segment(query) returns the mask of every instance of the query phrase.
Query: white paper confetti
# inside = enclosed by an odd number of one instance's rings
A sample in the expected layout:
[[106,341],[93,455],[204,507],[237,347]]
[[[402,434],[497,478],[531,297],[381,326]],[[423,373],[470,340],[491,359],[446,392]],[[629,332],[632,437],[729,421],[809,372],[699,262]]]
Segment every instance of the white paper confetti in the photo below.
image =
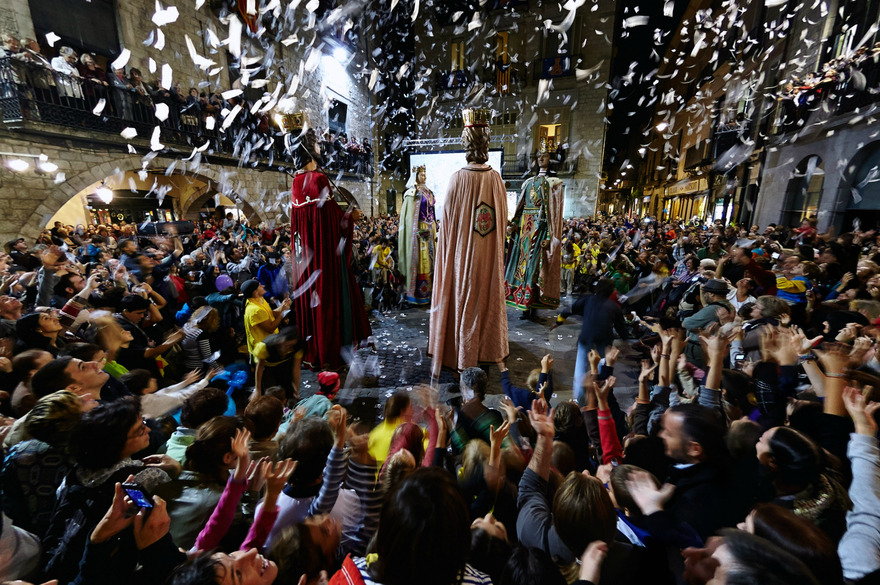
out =
[[168,105],[164,103],[156,103],[155,106],[155,115],[158,120],[163,121],[167,120],[170,111]]
[[185,41],[191,59],[196,66],[203,70],[206,70],[217,63],[200,55],[196,52],[194,44],[188,35],[185,35]]
[[122,137],[128,140],[134,139],[138,135],[136,129],[132,127],[126,127],[120,133]]
[[226,116],[221,127],[224,130],[228,128],[233,122],[242,109],[241,105],[236,105]]
[[164,49],[165,43],[165,36],[161,29],[156,29],[156,40],[154,45],[153,45],[155,49],[160,50]]
[[204,5],[205,0],[196,0],[195,5],[195,9],[198,10]]
[[234,57],[241,57],[241,45],[242,23],[238,18],[229,18],[229,32],[227,40],[227,49]]
[[242,94],[244,90],[238,89],[233,89],[220,93],[224,100],[228,100],[238,96]]
[[216,119],[212,116],[208,116],[205,121],[205,125],[207,130],[214,130],[216,122]]
[[178,9],[174,6],[171,6],[166,9],[162,9],[160,4],[157,0],[156,5],[156,10],[152,18],[152,22],[158,26],[162,26],[174,22],[178,19],[179,15]]
[[106,106],[106,100],[103,98],[101,98],[91,112],[98,117],[103,111]]
[[640,15],[638,16],[634,16],[624,19],[622,23],[624,29],[634,28],[635,27],[647,25],[649,21],[648,15]]
[[116,60],[113,61],[110,68],[111,70],[115,70],[124,68],[130,59],[131,53],[129,49],[125,48],[120,53]]
[[161,126],[156,126],[152,132],[151,141],[151,151],[158,151],[164,149],[164,145],[160,141]]
[[54,47],[55,43],[59,40],[60,40],[60,37],[53,32],[50,32],[45,35],[47,42],[48,43],[50,47]]
[[163,64],[161,72],[161,79],[160,83],[161,87],[167,90],[171,89],[172,81],[172,69],[170,65],[166,63],[167,64]]

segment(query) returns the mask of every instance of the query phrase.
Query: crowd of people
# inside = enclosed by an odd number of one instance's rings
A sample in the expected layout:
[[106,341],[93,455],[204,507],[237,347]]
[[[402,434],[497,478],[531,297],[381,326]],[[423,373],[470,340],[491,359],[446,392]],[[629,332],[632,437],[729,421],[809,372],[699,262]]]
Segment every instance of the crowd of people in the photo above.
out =
[[[109,60],[105,71],[90,53],[79,54],[69,46],[59,47],[57,57],[45,57],[40,44],[31,38],[20,39],[6,33],[0,40],[0,98],[17,98],[23,117],[74,126],[99,124],[95,128],[123,130],[107,122],[112,119],[123,125],[133,125],[146,134],[158,123],[162,129],[162,139],[188,143],[198,147],[209,141],[214,150],[248,156],[250,147],[279,159],[286,157],[283,139],[273,139],[279,132],[265,107],[255,107],[256,100],[238,84],[228,90],[184,87],[177,80],[165,88],[156,74],[149,80],[139,68],[122,66],[112,70]],[[372,147],[368,137],[359,141],[343,132],[322,132],[327,145],[324,166],[327,170],[369,174],[372,168]],[[246,130],[247,140],[242,140],[242,130]],[[226,114],[234,117],[227,124]]]
[[[739,227],[616,217],[566,219],[559,249],[565,303],[553,320],[533,317],[551,330],[573,315],[582,316],[571,401],[557,399],[553,356],[545,356],[526,380],[512,380],[504,360],[497,363],[502,387],[491,388],[486,368],[467,368],[442,403],[437,388],[412,379],[413,389],[388,396],[379,421],[352,420],[338,400],[340,372],[319,371],[316,392],[301,384],[305,344],[290,308],[299,253],[287,227],[251,226],[229,214],[173,237],[143,235],[136,225],[52,226],[37,241],[11,240],[0,258],[0,401],[4,458],[0,474],[0,580],[71,583],[385,584],[678,583],[868,584],[880,576],[880,473],[875,394],[880,385],[880,233],[819,233],[812,218],[797,226]],[[398,217],[362,218],[353,229],[352,263],[366,303],[386,312],[405,303],[398,263]],[[642,353],[636,402],[624,411],[614,385],[633,352]],[[504,395],[497,410],[484,404],[492,393]]]
[[874,102],[880,85],[878,61],[880,57],[880,43],[875,43],[873,47],[861,46],[850,54],[842,55],[822,65],[821,70],[810,73],[802,78],[795,76],[784,87],[779,97],[781,109],[780,130],[784,132],[800,129],[806,122],[811,113],[823,106],[827,111],[844,113]]

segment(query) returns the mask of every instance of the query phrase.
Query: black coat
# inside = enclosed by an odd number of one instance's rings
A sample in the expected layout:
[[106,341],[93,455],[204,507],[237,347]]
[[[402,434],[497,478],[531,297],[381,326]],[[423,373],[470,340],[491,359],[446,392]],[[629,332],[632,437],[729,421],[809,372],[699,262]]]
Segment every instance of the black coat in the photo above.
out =
[[695,530],[704,541],[721,528],[734,526],[745,518],[750,507],[752,495],[736,488],[740,483],[730,476],[729,467],[721,464],[698,463],[686,468],[671,467],[666,481],[675,485],[676,489],[666,508],[676,521],[686,523]]

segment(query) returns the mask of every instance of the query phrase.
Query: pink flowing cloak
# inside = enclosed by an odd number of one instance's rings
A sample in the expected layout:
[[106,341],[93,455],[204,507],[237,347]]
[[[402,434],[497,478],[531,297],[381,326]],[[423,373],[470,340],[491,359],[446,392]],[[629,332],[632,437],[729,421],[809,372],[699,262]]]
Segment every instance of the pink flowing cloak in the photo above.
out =
[[494,363],[509,357],[508,328],[504,292],[504,254],[507,220],[506,190],[500,174],[489,166],[472,163],[452,175],[441,217],[435,264],[435,279],[433,285],[428,352],[433,359],[432,376],[438,377],[442,367],[460,370],[483,363]]

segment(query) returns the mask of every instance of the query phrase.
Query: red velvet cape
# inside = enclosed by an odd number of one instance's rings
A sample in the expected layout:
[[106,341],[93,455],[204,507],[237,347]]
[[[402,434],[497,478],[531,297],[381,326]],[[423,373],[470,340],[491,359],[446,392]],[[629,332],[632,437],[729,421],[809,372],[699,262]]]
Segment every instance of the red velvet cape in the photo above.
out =
[[311,171],[297,174],[294,178],[292,189],[291,224],[292,254],[294,279],[292,307],[301,333],[307,341],[307,351],[302,361],[314,369],[337,369],[345,364],[339,351],[344,346],[356,346],[372,335],[360,290],[351,264],[353,223],[349,214],[344,212],[333,199],[329,180],[322,172]]

